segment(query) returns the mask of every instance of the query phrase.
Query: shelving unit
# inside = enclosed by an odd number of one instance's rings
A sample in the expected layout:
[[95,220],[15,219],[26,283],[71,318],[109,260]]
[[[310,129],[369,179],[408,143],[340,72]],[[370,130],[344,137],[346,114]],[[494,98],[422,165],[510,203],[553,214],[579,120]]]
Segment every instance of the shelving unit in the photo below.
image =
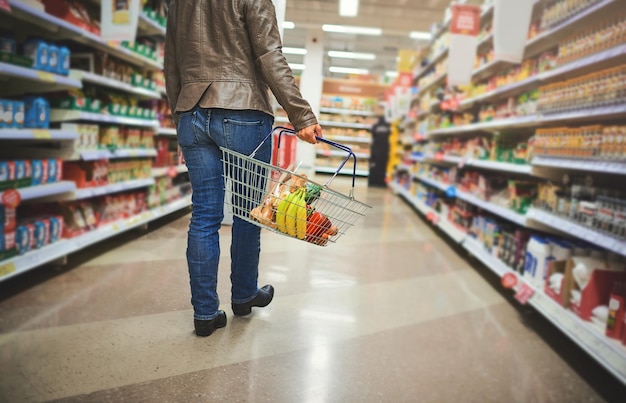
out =
[[[151,159],[159,156],[156,148],[85,149],[83,133],[78,125],[71,130],[59,128],[64,121],[90,125],[106,124],[140,129],[141,133],[152,133],[163,136],[176,136],[176,129],[160,128],[159,121],[132,116],[120,116],[76,110],[51,109],[50,114],[50,129],[0,128],[0,143],[11,142],[12,151],[23,159],[60,159],[64,161],[120,160],[118,166],[123,166],[124,160],[138,158]],[[163,69],[162,63],[114,42],[108,42],[92,32],[51,15],[40,9],[18,0],[8,0],[12,11],[2,16],[13,25],[10,29],[36,36],[40,36],[50,43],[62,42],[74,51],[85,52],[92,50],[101,51],[115,59],[125,62],[144,77]],[[95,87],[138,101],[161,100],[165,94],[165,89],[130,85],[128,79],[122,81],[74,68],[66,76],[6,63],[0,61],[0,78],[5,78],[0,97],[21,97],[26,94],[43,94],[63,90],[89,90]],[[71,254],[93,244],[125,231],[141,226],[191,205],[191,197],[186,195],[161,207],[157,207],[134,216],[107,223],[101,223],[94,229],[72,238],[64,238],[40,248],[34,248],[21,255],[0,261],[0,281],[4,281],[22,273]],[[22,203],[36,206],[41,203],[57,204],[63,202],[79,204],[88,203],[92,199],[107,195],[123,194],[153,187],[158,183],[163,184],[163,176],[176,176],[188,170],[183,164],[170,167],[154,168],[148,178],[128,180],[97,187],[79,188],[75,182],[66,180],[16,189]],[[141,12],[138,25],[138,38],[149,36],[156,41],[165,37],[165,28]],[[92,0],[90,6],[100,4],[100,0]],[[4,159],[13,159],[14,155],[9,152]],[[17,217],[19,226],[20,210],[18,206]]]
[[[421,144],[413,144],[412,152],[421,154],[416,158],[403,157],[403,163],[397,165],[398,177],[404,185],[391,181],[389,187],[411,205],[433,225],[462,247],[500,277],[510,273],[518,278],[518,290],[524,287],[529,288],[533,294],[527,302],[626,385],[626,348],[618,341],[606,337],[599,327],[578,317],[574,312],[561,306],[541,290],[486,249],[480,241],[462,231],[414,194],[414,189],[428,190],[429,200],[444,191],[446,200],[457,199],[479,208],[478,213],[493,220],[501,230],[508,228],[535,234],[552,234],[557,237],[581,240],[615,254],[626,256],[626,240],[573,220],[532,207],[524,214],[481,199],[456,187],[413,173],[418,171],[413,164],[418,162],[452,169],[477,171],[484,176],[497,172],[526,183],[546,183],[546,178],[558,185],[564,174],[581,176],[585,174],[602,175],[602,186],[617,190],[626,172],[626,161],[618,158],[582,157],[578,158],[534,155],[527,164],[519,164],[446,155],[438,151],[449,149],[438,144],[458,137],[462,141],[497,133],[500,139],[510,136],[532,136],[537,129],[565,127],[577,128],[602,123],[606,126],[623,125],[626,114],[626,99],[616,99],[613,103],[581,105],[570,111],[550,113],[537,113],[457,126],[427,129],[428,122],[436,122],[436,115],[442,112],[438,100],[426,108],[427,100],[433,101],[432,92],[446,84],[441,77],[434,82],[420,88],[415,100],[422,111],[418,119],[429,119],[417,123],[427,142],[438,143],[434,148],[425,147]],[[491,90],[460,100],[457,112],[471,113],[477,122],[479,108],[492,105],[496,108],[504,104],[509,97],[517,97],[543,86],[559,83],[610,68],[626,65],[626,44],[614,42],[596,45],[583,56],[527,77],[493,89],[486,81],[504,68],[513,67],[512,63],[496,60],[476,68],[473,73],[473,82]],[[527,40],[524,55],[525,60],[536,57],[563,44],[564,39],[580,31],[603,25],[622,8],[618,0],[599,0]],[[414,83],[433,70],[434,66],[444,60],[448,52],[447,48],[414,73]],[[487,34],[478,45],[482,52],[493,44],[493,34]],[[546,1],[538,0],[534,11],[535,17],[539,16]],[[492,18],[493,6],[483,14],[482,24]],[[409,123],[401,122],[400,130],[412,130]],[[453,145],[455,152],[464,153],[463,146]],[[455,210],[450,215],[451,219],[459,211]]]

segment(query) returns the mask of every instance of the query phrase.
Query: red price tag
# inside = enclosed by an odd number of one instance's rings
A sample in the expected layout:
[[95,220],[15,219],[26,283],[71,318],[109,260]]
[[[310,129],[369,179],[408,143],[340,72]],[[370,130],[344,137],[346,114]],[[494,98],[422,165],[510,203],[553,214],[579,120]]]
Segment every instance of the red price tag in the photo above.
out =
[[529,286],[525,283],[523,283],[519,288],[516,294],[515,293],[515,298],[523,305],[527,303],[530,298],[534,295],[534,290]]
[[501,277],[501,282],[502,286],[507,289],[511,289],[515,287],[516,286],[518,282],[518,278],[517,277],[514,273],[510,272]]
[[424,136],[420,133],[414,133],[413,137],[415,141],[420,141],[424,140]]
[[174,166],[170,166],[167,170],[167,176],[169,176],[171,178],[175,178],[178,174],[177,168]]
[[16,208],[20,205],[21,201],[21,194],[17,190],[13,189],[9,189],[2,193],[0,201],[4,206],[11,208]]
[[441,152],[437,152],[434,157],[435,157],[436,162],[437,161],[443,161],[444,157],[444,154]]

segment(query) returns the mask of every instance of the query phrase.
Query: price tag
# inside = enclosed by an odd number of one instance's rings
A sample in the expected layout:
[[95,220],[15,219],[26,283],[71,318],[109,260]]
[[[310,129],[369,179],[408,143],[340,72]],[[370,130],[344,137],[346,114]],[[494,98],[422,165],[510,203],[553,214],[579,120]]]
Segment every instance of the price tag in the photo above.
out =
[[48,130],[32,130],[33,137],[36,139],[51,139],[52,137],[51,132]]
[[518,283],[518,279],[514,272],[508,272],[502,276],[501,281],[502,286],[507,289],[513,289]]
[[118,224],[114,224],[112,225],[112,229],[114,232],[118,232],[120,230],[120,226],[119,228]]
[[329,157],[331,156],[331,150],[327,148],[326,148],[322,150],[324,156]]
[[444,160],[444,154],[441,152],[437,152],[434,156],[436,161],[440,162]]
[[169,178],[174,178],[178,175],[178,171],[176,167],[174,166],[170,166],[167,170],[167,176],[171,177]]
[[519,288],[516,294],[515,293],[515,297],[521,304],[525,305],[528,301],[534,294],[534,290],[527,284],[523,283]]
[[37,71],[36,74],[38,78],[40,81],[49,82],[55,82],[56,80],[55,75],[52,74],[52,73],[40,71]]
[[12,262],[10,263],[5,264],[1,266],[0,267],[0,277],[5,276],[12,273],[16,271],[16,268],[14,263]]
[[16,208],[20,205],[21,201],[21,194],[17,190],[13,189],[9,189],[2,193],[0,199],[0,203],[5,206],[11,208]]

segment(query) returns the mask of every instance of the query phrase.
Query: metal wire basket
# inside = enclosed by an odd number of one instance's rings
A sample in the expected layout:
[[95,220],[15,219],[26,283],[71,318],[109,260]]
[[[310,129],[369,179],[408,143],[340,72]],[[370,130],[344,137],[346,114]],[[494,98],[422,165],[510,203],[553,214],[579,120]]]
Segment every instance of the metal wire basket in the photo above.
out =
[[[231,198],[226,198],[225,205],[231,209],[234,216],[274,232],[322,246],[335,242],[366,213],[370,206],[354,199],[354,191],[356,171],[356,156],[349,147],[318,137],[318,141],[326,143],[347,153],[346,157],[332,176],[322,185],[292,171],[254,159],[256,153],[275,131],[279,129],[278,148],[282,133],[296,134],[293,130],[283,127],[275,127],[249,156],[222,147],[224,180],[225,186],[230,185]],[[344,195],[328,187],[351,157],[354,162],[352,176],[352,186],[348,195]]]

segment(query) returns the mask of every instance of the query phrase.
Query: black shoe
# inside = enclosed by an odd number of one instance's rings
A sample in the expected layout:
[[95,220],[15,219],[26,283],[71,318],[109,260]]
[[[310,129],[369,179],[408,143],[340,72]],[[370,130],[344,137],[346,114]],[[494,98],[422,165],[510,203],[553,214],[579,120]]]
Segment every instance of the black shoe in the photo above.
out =
[[211,320],[202,320],[194,319],[195,332],[197,336],[204,337],[210,336],[216,329],[225,327],[227,323],[227,318],[225,312],[220,310],[215,318]]
[[272,285],[266,285],[260,288],[256,296],[251,301],[244,303],[236,304],[238,303],[232,303],[232,308],[234,315],[238,316],[242,316],[250,314],[252,307],[264,307],[268,305],[272,300],[274,295],[274,289]]

